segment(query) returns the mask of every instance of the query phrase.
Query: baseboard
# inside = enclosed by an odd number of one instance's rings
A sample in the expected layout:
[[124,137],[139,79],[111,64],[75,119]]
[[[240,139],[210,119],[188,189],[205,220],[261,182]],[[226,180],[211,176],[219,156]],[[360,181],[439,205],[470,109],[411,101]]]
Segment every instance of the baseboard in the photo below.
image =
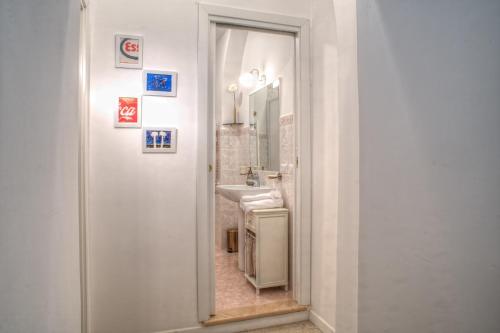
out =
[[325,319],[324,319],[311,309],[309,312],[309,320],[316,326],[324,333],[335,333],[335,332],[334,328],[327,323]]
[[260,318],[225,324],[213,326],[199,326],[155,332],[158,333],[235,333],[244,331],[269,327],[304,321],[309,319],[309,311],[301,311],[303,312],[298,312],[281,315]]

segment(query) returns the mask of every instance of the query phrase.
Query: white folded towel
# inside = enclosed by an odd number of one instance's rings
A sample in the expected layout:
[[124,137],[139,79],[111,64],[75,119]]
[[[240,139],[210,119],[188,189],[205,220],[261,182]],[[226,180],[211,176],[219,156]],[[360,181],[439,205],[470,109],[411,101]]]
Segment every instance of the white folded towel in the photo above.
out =
[[247,213],[253,210],[258,209],[283,208],[283,201],[280,197],[279,199],[267,199],[254,201],[246,202],[240,202],[240,208],[246,212],[244,213]]
[[280,191],[274,190],[267,193],[265,193],[254,195],[246,195],[241,197],[240,202],[240,203],[245,202],[257,201],[261,200],[270,199],[282,199],[282,197]]

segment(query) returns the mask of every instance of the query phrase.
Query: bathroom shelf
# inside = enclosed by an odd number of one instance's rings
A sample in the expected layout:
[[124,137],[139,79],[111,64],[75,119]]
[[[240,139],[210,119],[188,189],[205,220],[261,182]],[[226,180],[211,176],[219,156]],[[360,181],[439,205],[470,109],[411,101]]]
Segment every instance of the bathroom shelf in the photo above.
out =
[[[256,289],[257,296],[260,292],[260,289],[279,286],[283,286],[285,290],[288,290],[288,209],[281,208],[270,209],[254,210],[246,214],[245,223],[245,228],[246,232],[245,237],[245,277]],[[255,257],[254,262],[254,270],[249,258]],[[252,247],[250,244],[250,239],[255,239]],[[253,247],[255,254],[246,251],[251,251]],[[255,276],[252,274],[255,270]]]

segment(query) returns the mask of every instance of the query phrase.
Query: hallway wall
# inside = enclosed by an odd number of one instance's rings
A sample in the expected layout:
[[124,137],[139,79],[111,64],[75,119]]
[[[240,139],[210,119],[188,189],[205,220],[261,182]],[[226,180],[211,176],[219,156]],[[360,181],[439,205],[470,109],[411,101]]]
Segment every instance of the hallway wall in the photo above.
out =
[[361,185],[359,333],[437,332],[441,333],[500,332],[500,36],[500,2],[487,0],[475,1],[404,1],[358,0],[358,30],[361,152]]
[[53,0],[31,1],[1,0],[0,6],[0,333],[69,333],[80,332],[79,236],[78,213],[78,143],[79,139],[78,92],[79,2],[74,0],[58,1]]
[[357,158],[358,118],[356,35],[356,2],[349,0],[313,0],[311,11],[312,26],[311,35],[312,86],[313,142],[313,188],[312,260],[312,296],[311,300],[313,319],[317,318],[328,332],[356,332],[357,298],[357,195],[358,179]]
[[[197,35],[198,13],[194,0],[154,0],[134,1],[103,0],[91,2],[92,49],[91,67],[89,223],[90,261],[90,333],[113,332],[151,332],[197,326],[196,243],[195,193],[196,187],[196,139]],[[179,72],[177,98],[143,97],[143,126],[156,125],[170,125],[178,128],[178,148],[176,154],[141,154],[140,129],[113,129],[113,116],[118,95],[141,95],[141,70],[114,69],[114,33],[139,34],[144,36],[144,69],[175,70]],[[273,1],[214,0],[210,3],[298,16],[308,15],[309,2],[283,0]]]

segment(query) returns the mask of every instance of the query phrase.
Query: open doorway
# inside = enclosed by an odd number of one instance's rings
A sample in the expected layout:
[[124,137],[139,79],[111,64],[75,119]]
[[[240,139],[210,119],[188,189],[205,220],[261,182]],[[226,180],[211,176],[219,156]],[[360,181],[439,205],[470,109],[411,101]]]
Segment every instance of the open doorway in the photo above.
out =
[[[223,24],[216,24],[215,79],[214,93],[216,138],[214,221],[215,228],[215,314],[226,313],[234,309],[257,311],[265,305],[293,306],[292,277],[293,259],[293,226],[295,199],[294,96],[295,90],[295,34]],[[248,224],[249,218],[259,221],[265,216],[266,229]]]
[[[259,310],[263,311],[262,316],[306,310],[310,300],[310,198],[310,144],[308,20],[303,19],[200,4],[198,52],[199,75],[197,227],[198,251],[198,319],[206,324],[216,323],[222,312],[223,322],[247,319],[239,310],[253,306],[251,318],[259,317]],[[257,196],[267,203],[242,204],[242,197]],[[287,303],[291,308],[283,310],[279,302]],[[231,310],[241,314],[231,319]],[[271,220],[275,223],[262,223]]]

